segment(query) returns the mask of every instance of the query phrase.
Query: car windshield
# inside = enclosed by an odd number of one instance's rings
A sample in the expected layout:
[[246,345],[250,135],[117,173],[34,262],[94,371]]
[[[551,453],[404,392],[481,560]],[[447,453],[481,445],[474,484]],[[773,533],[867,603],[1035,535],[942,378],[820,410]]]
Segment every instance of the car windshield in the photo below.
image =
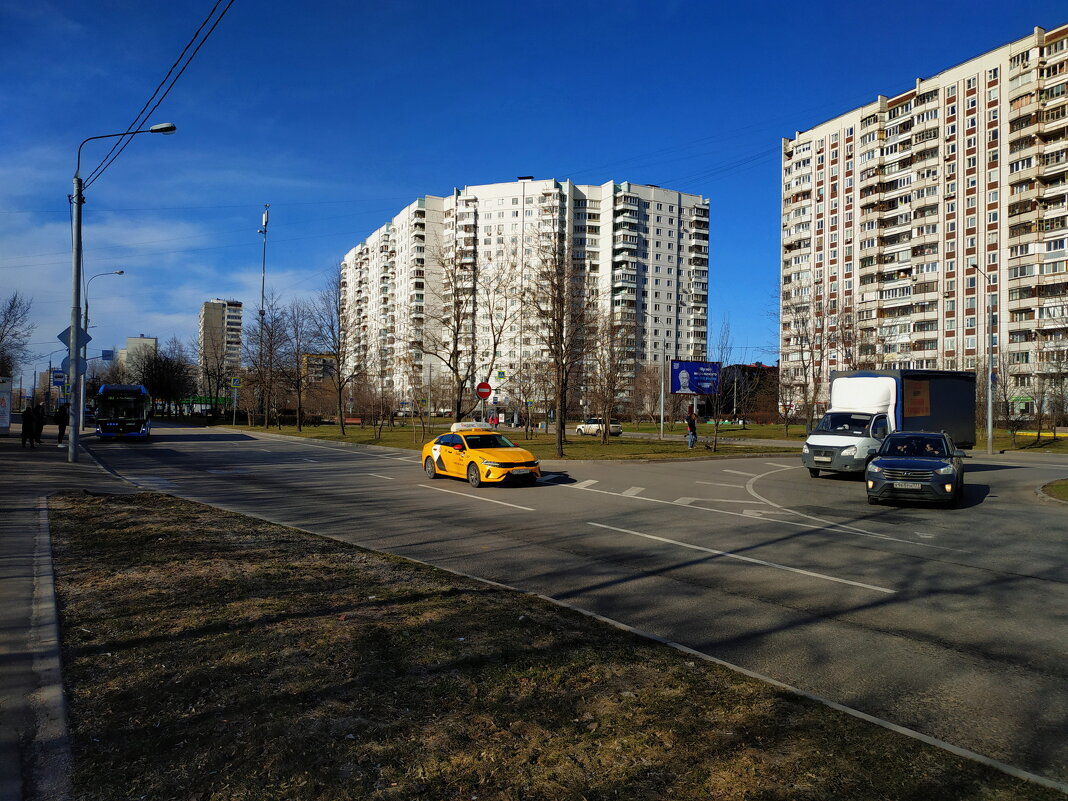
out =
[[947,455],[944,440],[940,437],[906,436],[892,436],[884,442],[881,455],[893,457],[918,458],[933,458],[944,459]]
[[479,434],[477,435],[469,435],[465,437],[466,442],[468,447],[472,449],[485,449],[515,447],[513,443],[504,436],[499,434]]
[[835,412],[825,414],[816,427],[815,431],[829,433],[859,435],[863,434],[872,416],[865,414]]

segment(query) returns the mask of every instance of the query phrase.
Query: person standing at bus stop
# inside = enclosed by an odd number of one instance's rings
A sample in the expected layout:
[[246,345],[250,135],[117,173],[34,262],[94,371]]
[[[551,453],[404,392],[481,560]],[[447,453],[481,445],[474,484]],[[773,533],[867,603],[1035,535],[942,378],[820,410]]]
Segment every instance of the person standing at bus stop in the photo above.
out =
[[21,431],[21,436],[22,448],[26,447],[28,441],[31,448],[35,448],[36,426],[36,420],[32,406],[28,404],[21,413],[22,424]]
[[34,437],[36,444],[43,444],[42,439],[44,427],[47,421],[47,416],[43,403],[39,403],[33,408],[35,422]]
[[55,412],[53,419],[58,428],[58,434],[57,439],[58,447],[63,447],[64,435],[69,422],[69,412],[66,404],[60,404]]
[[688,449],[692,449],[695,447],[697,440],[697,418],[692,408],[686,417]]

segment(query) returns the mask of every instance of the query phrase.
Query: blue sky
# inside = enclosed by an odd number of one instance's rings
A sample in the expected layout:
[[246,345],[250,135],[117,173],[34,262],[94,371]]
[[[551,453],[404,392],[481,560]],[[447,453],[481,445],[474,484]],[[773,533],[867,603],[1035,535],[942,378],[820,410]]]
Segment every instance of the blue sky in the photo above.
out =
[[[91,291],[92,356],[137,334],[192,341],[200,304],[211,297],[237,297],[253,310],[258,302],[262,238],[257,233],[264,202],[272,204],[267,257],[268,284],[284,300],[317,290],[346,251],[417,196],[528,175],[595,183],[630,179],[711,197],[710,317],[713,330],[728,319],[739,360],[774,362],[779,226],[780,139],[982,53],[1030,32],[1068,22],[1064,2],[966,3],[899,2],[893,18],[878,19],[882,9],[855,3],[585,2],[323,2],[304,4],[238,0],[150,121],[176,123],[176,136],[139,136],[85,194],[85,275],[123,269],[127,275],[94,280]],[[43,365],[70,317],[70,235],[68,202],[77,146],[84,137],[124,131],[214,3],[203,0],[95,0],[91,3],[0,0],[0,296],[17,289],[32,298],[37,330],[31,342]],[[83,177],[102,159],[111,143],[89,143],[83,152]]]

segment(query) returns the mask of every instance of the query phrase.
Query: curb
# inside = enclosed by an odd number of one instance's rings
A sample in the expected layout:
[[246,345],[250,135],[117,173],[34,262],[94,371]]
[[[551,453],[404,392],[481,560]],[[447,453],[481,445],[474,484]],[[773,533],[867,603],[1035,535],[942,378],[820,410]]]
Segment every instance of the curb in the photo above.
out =
[[72,798],[71,772],[72,766],[66,699],[63,682],[61,652],[58,624],[47,497],[38,501],[38,529],[35,537],[34,558],[34,586],[30,638],[33,655],[33,668],[38,684],[30,699],[35,725],[34,739],[31,745],[32,781],[36,791],[34,796],[41,801],[67,801]]
[[1052,483],[1056,483],[1056,481],[1060,481],[1062,479],[1058,479],[1053,482],[1049,482],[1046,484],[1035,489],[1035,494],[1041,498],[1055,503],[1068,505],[1068,501],[1053,497],[1045,491],[1045,487]]
[[[561,464],[603,463],[607,462],[640,464],[653,463],[711,461],[712,460],[800,456],[800,450],[795,451],[783,449],[776,452],[759,452],[740,454],[725,454],[711,453],[701,456],[677,457],[661,459],[556,459],[555,457],[541,460],[543,462],[555,462]],[[212,430],[221,430],[289,441],[309,441],[323,445],[338,446],[353,449],[374,449],[386,451],[407,450],[402,448],[331,440],[325,440],[312,437],[302,437],[263,431],[248,431],[222,426],[213,426]],[[414,455],[419,452],[413,450]]]

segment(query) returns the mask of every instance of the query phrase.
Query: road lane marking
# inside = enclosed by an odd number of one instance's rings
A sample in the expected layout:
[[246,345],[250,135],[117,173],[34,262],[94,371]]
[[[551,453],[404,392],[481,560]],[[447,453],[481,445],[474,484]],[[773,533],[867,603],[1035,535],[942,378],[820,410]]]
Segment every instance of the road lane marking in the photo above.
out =
[[789,466],[770,462],[766,462],[768,465],[781,468],[788,469],[794,469],[801,466],[795,465]]
[[460,496],[468,499],[489,502],[531,512],[536,511],[535,509],[480,496],[472,495],[465,493],[428,485],[416,485],[423,488],[430,489]]
[[695,483],[700,484],[714,486],[733,488],[745,489],[745,485],[740,485],[723,483],[697,480]]
[[753,504],[753,499],[714,499],[690,497],[684,496],[675,500],[674,503],[682,505],[691,505],[697,501],[712,503],[718,503]]
[[758,475],[756,474],[730,469],[724,469],[722,472],[751,477]]
[[598,523],[586,521],[592,526],[628,534],[688,549],[711,554],[763,566],[795,573],[819,579],[848,585],[886,594],[895,594],[896,590],[846,579],[766,561],[670,539]]
[[595,484],[600,483],[596,480],[586,480],[570,486],[576,489],[585,489]]
[[865,530],[846,524],[838,523],[809,514],[793,510],[769,500],[756,492],[754,485],[757,480],[773,473],[795,468],[789,467],[784,467],[779,470],[770,471],[760,475],[756,475],[747,482],[746,489],[751,496],[761,502],[786,512],[811,520],[860,536],[908,544],[920,547],[964,553],[969,553],[969,551],[894,537]]
[[314,463],[318,463],[319,460],[302,457],[304,461]]
[[632,497],[641,493],[646,488],[642,487],[630,487],[630,488],[622,492],[621,495],[629,497]]
[[379,474],[371,473],[359,473],[355,475],[363,475],[376,477],[381,478],[387,480],[395,480],[394,477]]

